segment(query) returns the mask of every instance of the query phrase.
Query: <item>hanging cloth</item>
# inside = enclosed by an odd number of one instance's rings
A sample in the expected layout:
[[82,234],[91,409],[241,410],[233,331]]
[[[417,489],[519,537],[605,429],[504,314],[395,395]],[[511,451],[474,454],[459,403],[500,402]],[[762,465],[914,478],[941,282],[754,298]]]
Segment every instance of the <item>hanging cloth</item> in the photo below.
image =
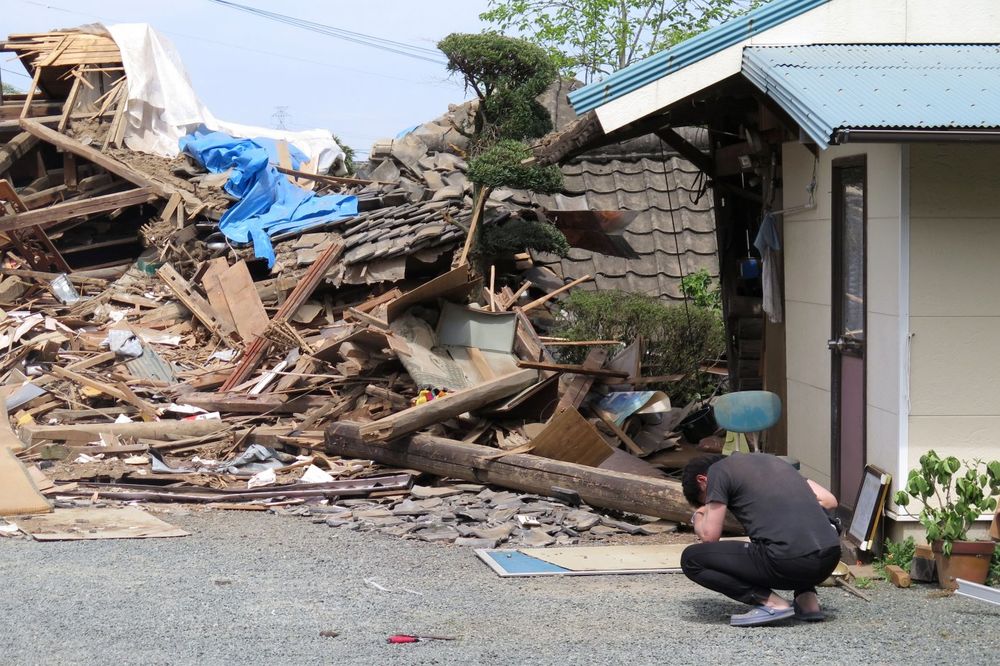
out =
[[754,243],[762,258],[762,278],[763,310],[767,313],[769,321],[773,323],[781,323],[783,318],[782,296],[779,275],[779,255],[781,247],[776,220],[774,214],[766,213],[763,218]]

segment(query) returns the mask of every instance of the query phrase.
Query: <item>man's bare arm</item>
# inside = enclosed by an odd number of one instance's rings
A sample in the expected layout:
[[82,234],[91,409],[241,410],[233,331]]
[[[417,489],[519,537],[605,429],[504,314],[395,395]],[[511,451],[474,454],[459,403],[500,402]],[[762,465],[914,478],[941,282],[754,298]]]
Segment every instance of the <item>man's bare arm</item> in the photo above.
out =
[[825,509],[829,510],[836,509],[838,505],[837,499],[835,497],[832,493],[817,483],[808,478],[807,481],[817,498],[821,506]]
[[699,539],[704,542],[717,542],[721,537],[727,509],[726,505],[720,502],[709,502],[695,512],[694,523],[694,530]]

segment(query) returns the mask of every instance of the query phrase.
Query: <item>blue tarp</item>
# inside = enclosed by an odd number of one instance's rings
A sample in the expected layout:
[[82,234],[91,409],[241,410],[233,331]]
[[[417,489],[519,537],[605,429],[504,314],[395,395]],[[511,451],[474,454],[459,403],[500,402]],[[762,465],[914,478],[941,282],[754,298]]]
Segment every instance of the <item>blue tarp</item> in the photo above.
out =
[[[268,260],[269,267],[274,265],[275,257],[270,237],[279,233],[300,230],[334,220],[358,215],[357,197],[352,195],[317,195],[293,184],[272,165],[278,161],[275,142],[268,139],[236,139],[224,133],[201,128],[179,139],[180,150],[190,155],[213,174],[233,169],[224,190],[240,200],[228,209],[219,222],[219,228],[227,238],[240,243],[253,242],[255,255]],[[294,169],[306,161],[306,156],[293,147],[288,147]]]

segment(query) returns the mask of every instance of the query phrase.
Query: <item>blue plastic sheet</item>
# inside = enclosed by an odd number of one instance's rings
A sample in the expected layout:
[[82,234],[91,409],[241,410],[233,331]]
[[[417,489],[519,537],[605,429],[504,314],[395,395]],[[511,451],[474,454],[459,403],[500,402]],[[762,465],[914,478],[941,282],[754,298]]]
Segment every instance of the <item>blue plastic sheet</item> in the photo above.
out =
[[[232,169],[224,190],[240,200],[228,209],[219,222],[219,228],[226,237],[237,243],[253,242],[256,257],[267,259],[269,267],[274,265],[275,257],[270,236],[291,231],[299,231],[333,220],[356,216],[358,209],[357,197],[352,195],[318,195],[295,185],[272,165],[278,161],[276,143],[268,139],[237,139],[224,133],[201,128],[179,139],[180,150],[190,155],[212,173],[220,173]],[[306,156],[293,147],[288,147],[294,169],[306,161]]]

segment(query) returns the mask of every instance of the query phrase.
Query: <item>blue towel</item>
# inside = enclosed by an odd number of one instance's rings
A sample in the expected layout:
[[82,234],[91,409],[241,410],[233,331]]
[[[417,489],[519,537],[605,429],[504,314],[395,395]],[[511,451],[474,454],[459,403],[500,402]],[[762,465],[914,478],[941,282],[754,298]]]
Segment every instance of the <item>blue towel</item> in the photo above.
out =
[[[200,128],[178,140],[180,149],[190,155],[213,174],[233,169],[223,189],[240,200],[226,211],[219,223],[219,228],[226,237],[238,243],[253,242],[255,257],[267,259],[269,268],[273,266],[275,258],[270,236],[286,232],[300,230],[334,220],[356,216],[358,211],[357,197],[352,195],[318,195],[295,185],[271,164],[278,161],[275,141],[267,139],[236,139],[224,133]],[[290,158],[294,169],[307,161],[305,155],[289,145]]]

